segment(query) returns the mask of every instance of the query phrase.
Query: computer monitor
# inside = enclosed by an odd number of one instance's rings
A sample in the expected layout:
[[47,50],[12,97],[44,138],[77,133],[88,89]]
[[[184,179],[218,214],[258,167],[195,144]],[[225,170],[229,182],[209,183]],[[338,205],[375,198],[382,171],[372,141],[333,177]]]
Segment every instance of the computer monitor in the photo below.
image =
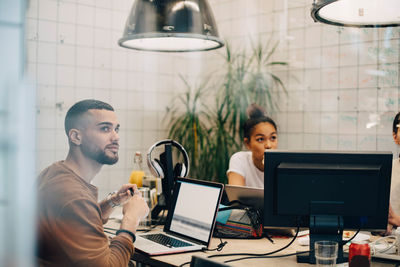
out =
[[291,151],[267,150],[265,154],[264,163],[265,167],[264,178],[264,227],[306,227],[310,229],[310,255],[298,257],[298,261],[315,263],[314,248],[314,242],[320,240],[332,240],[339,243],[339,251],[337,263],[344,262],[342,235],[344,229],[385,230],[387,226],[392,164],[392,154],[388,152],[377,152]]

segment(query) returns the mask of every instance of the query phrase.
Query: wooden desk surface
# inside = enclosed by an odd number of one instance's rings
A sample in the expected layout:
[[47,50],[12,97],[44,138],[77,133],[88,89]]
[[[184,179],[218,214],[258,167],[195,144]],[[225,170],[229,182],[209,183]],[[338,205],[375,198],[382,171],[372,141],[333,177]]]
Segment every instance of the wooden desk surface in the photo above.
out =
[[[207,257],[210,255],[236,253],[267,253],[281,248],[288,244],[291,240],[291,238],[274,238],[274,245],[267,238],[259,239],[228,239],[224,238],[223,240],[228,242],[225,246],[222,251],[193,252],[150,257],[141,253],[135,252],[132,258],[135,261],[154,266],[168,267],[173,266],[179,266],[184,263],[191,261],[192,254],[202,257]],[[317,266],[312,264],[297,263],[296,256],[288,256],[290,257],[274,258],[257,258],[238,261],[227,263],[232,266],[241,266],[245,267],[254,266],[272,266],[276,267],[299,266],[305,267],[310,266]],[[274,255],[280,255],[294,253],[298,251],[304,251],[308,250],[309,246],[300,246],[296,240],[292,245]],[[229,256],[225,257],[221,257],[211,258],[215,261],[222,262],[226,260],[239,258],[245,256]],[[395,263],[388,263],[372,262],[371,267],[380,267],[395,266]],[[215,249],[220,242],[219,238],[213,238],[210,245],[210,249]],[[120,223],[110,220],[106,226],[114,228],[118,228]],[[349,266],[346,262],[337,266]],[[184,266],[190,266],[188,264]]]
[[[151,257],[151,260],[144,263],[165,266],[178,266],[186,262],[190,262],[192,255],[197,255],[201,257],[208,257],[209,255],[233,253],[267,253],[278,249],[286,245],[291,239],[274,238],[274,245],[268,239],[262,238],[264,239],[222,239],[228,242],[225,246],[222,251],[218,252],[219,251],[195,252]],[[290,257],[278,258],[264,258],[250,259],[227,263],[230,265],[235,266],[249,266],[249,264],[253,266],[274,266],[278,267],[282,266],[293,266],[297,264],[295,255]],[[303,251],[308,249],[308,247],[300,247],[294,242],[291,246],[277,254],[287,254],[296,252],[296,250],[301,250]],[[220,262],[230,259],[240,258],[245,256],[230,256],[226,257],[220,257],[213,258],[211,259]],[[210,247],[210,249],[216,248],[220,241],[218,238],[213,238]],[[146,256],[136,253],[133,257],[134,260],[143,261]],[[301,264],[301,266],[314,266],[309,264]]]

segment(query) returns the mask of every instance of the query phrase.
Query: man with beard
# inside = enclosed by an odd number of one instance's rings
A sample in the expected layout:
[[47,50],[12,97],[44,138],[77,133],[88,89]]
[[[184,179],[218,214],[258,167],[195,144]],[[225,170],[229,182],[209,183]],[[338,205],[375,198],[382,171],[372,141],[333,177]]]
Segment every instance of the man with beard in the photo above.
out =
[[[111,194],[104,200],[97,204],[98,189],[90,183],[104,164],[115,164],[118,160],[119,139],[118,132],[120,126],[113,109],[109,104],[95,100],[83,100],[72,106],[67,113],[65,120],[65,129],[69,143],[69,151],[65,160],[54,163],[40,173],[38,183],[38,250],[37,254],[39,266],[127,266],[134,249],[135,233],[140,220],[146,216],[149,211],[147,204],[140,195],[136,185],[124,185],[116,192]],[[115,236],[110,242],[104,232],[103,225],[108,219],[113,207],[123,204],[123,217],[120,228]]]

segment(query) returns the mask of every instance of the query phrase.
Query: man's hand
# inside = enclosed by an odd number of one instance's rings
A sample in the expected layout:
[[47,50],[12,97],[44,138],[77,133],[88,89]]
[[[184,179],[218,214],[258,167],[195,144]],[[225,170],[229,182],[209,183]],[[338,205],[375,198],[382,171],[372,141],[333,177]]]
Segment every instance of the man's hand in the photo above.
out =
[[124,184],[117,192],[115,198],[114,196],[113,202],[117,204],[118,205],[122,205],[128,201],[132,196],[132,192],[133,192],[137,191],[140,195],[140,193],[137,188],[137,185],[135,184]]
[[131,231],[135,233],[140,221],[147,216],[149,212],[149,208],[145,200],[144,200],[135,184],[134,187],[134,195],[124,204],[123,209],[123,214],[124,216],[121,225],[121,229],[125,229]]

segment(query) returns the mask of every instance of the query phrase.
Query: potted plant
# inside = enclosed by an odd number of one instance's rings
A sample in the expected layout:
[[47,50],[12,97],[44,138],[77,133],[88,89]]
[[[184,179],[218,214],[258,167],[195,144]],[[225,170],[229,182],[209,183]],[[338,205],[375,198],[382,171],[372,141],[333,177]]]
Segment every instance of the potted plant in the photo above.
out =
[[[271,71],[271,66],[277,65],[286,66],[286,62],[270,60],[278,45],[278,42],[270,48],[270,42],[265,46],[259,43],[252,48],[249,56],[244,50],[234,53],[228,42],[226,46],[225,65],[223,78],[217,86],[212,86],[218,90],[210,90],[207,86],[210,80],[208,76],[199,86],[191,86],[185,79],[181,77],[187,88],[186,93],[177,98],[179,102],[175,102],[166,110],[169,118],[169,137],[181,143],[188,152],[191,162],[191,168],[190,177],[213,180],[226,183],[226,172],[228,168],[230,156],[242,148],[243,135],[241,129],[247,118],[246,109],[253,102],[265,107],[268,112],[277,111],[279,96],[276,91],[287,92],[281,79]],[[214,92],[214,103],[205,103],[205,96]],[[274,88],[280,89],[272,92]]]

